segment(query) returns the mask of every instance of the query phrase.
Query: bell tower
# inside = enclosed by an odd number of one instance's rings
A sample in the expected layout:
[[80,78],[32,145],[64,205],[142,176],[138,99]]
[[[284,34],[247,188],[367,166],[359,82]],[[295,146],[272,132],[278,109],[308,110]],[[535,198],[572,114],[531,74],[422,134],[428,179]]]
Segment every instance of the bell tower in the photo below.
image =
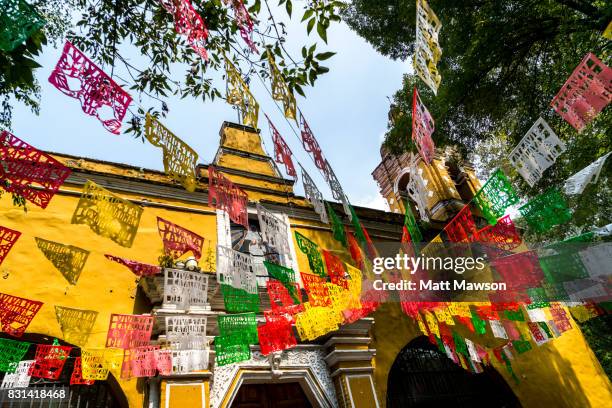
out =
[[438,150],[430,165],[426,164],[418,154],[407,152],[397,155],[390,153],[387,148],[381,147],[381,162],[372,173],[373,177],[378,183],[381,193],[388,203],[392,211],[398,213],[404,213],[406,202],[410,203],[413,212],[420,220],[434,224],[447,222],[468,202],[480,188],[480,184],[471,165],[465,162],[455,162],[451,156],[445,152]]

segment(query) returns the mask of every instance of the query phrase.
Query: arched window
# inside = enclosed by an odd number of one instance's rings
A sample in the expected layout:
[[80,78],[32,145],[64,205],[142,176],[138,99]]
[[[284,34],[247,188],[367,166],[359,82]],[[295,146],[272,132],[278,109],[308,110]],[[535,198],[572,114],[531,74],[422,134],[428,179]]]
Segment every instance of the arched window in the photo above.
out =
[[387,390],[387,408],[430,408],[447,406],[451,407],[490,408],[515,408],[521,406],[518,400],[499,373],[493,367],[486,367],[483,373],[477,374],[469,373],[458,366],[429,342],[426,336],[420,336],[409,343],[398,355],[389,372]]

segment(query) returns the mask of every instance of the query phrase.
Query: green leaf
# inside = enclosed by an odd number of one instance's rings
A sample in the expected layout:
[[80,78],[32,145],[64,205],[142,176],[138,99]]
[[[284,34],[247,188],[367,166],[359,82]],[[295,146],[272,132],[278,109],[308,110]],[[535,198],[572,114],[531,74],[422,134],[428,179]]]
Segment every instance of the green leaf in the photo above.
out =
[[324,52],[322,53],[316,54],[315,58],[322,61],[322,60],[326,60],[330,58],[337,53],[333,52]]
[[301,20],[301,22],[302,22],[306,20],[312,16],[315,10],[309,9],[304,14]]
[[304,91],[303,90],[300,85],[296,84],[295,85],[295,89],[297,93],[304,97],[305,97]]
[[316,21],[315,17],[311,18],[313,19],[310,19],[307,25],[307,32],[309,35],[312,30]]
[[326,28],[322,23],[318,23],[317,26],[317,31],[321,39],[323,39],[324,42],[327,43],[327,39]]
[[256,0],[254,4],[250,7],[248,9],[249,13],[253,14],[257,14],[260,12],[261,6],[261,0]]
[[291,0],[287,0],[286,5],[286,10],[289,16],[290,18],[292,14],[292,4]]

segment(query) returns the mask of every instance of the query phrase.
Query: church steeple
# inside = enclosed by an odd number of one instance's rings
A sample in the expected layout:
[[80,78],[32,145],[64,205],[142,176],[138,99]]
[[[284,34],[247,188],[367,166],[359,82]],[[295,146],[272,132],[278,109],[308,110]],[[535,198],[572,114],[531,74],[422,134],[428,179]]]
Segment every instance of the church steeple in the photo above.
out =
[[[266,200],[286,202],[288,197],[293,197],[293,190],[294,180],[284,178],[273,159],[264,150],[259,130],[251,127],[224,121],[219,133],[220,143],[212,163],[215,167],[233,182],[237,184],[246,191],[251,198],[257,196]],[[201,165],[198,169],[198,173],[201,178],[207,178],[207,166]]]

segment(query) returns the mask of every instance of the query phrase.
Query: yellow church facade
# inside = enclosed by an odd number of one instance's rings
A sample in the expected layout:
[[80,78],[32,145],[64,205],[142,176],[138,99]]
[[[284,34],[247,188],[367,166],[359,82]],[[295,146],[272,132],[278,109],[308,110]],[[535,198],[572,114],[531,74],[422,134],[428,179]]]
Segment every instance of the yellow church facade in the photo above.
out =
[[[195,193],[187,192],[162,172],[53,153],[54,157],[73,171],[45,210],[30,205],[27,212],[12,206],[8,197],[0,201],[0,224],[23,233],[0,268],[0,292],[43,302],[43,306],[31,323],[22,340],[50,345],[54,338],[65,344],[54,306],[98,311],[92,332],[83,348],[104,348],[111,314],[151,314],[156,320],[153,342],[163,335],[162,318],[176,314],[207,317],[207,336],[211,340],[208,369],[188,373],[126,380],[114,373],[96,390],[107,398],[98,406],[145,407],[200,407],[207,408],[263,406],[270,407],[350,407],[363,408],[388,406],[402,388],[402,382],[437,376],[450,382],[465,375],[449,368],[442,373],[438,368],[409,366],[433,352],[417,340],[424,336],[415,322],[403,313],[398,302],[385,302],[373,314],[313,341],[303,342],[288,350],[263,356],[257,346],[251,346],[251,360],[220,367],[215,365],[214,336],[218,334],[216,318],[225,312],[215,273],[216,244],[232,243],[234,230],[226,215],[208,204],[208,167],[200,164],[197,169],[198,183]],[[612,405],[612,385],[574,321],[573,328],[554,340],[515,357],[511,362],[518,382],[493,358],[494,377],[513,406],[534,407],[603,407]],[[291,266],[297,271],[308,271],[308,259],[298,248],[293,232],[298,232],[348,262],[350,258],[340,243],[333,239],[329,225],[322,223],[307,200],[294,194],[294,181],[283,178],[273,161],[264,151],[258,130],[225,122],[220,131],[220,144],[212,165],[249,195],[249,221],[257,221],[256,202],[283,218],[290,227]],[[398,191],[407,189],[406,177],[416,176],[427,182],[429,194],[422,200],[421,209],[435,227],[450,219],[480,186],[471,168],[448,170],[438,156],[431,169],[423,165],[409,173],[406,159],[399,158],[393,171],[379,170],[378,178],[389,177],[389,189],[385,195],[394,211],[389,212],[357,207],[357,214],[375,243],[400,243],[405,199]],[[156,265],[163,250],[157,224],[158,216],[204,236],[203,254],[199,266],[208,279],[207,305],[197,310],[178,310],[170,308],[163,302],[164,283],[151,278],[138,278],[123,266],[108,260],[106,254]],[[131,247],[127,248],[95,233],[86,225],[71,224],[71,219],[87,179],[143,208],[137,235]],[[91,252],[76,285],[70,285],[37,248],[36,237],[86,249]],[[499,339],[485,336],[485,346],[499,346]],[[424,396],[405,398],[407,406],[419,403]],[[266,304],[265,285],[260,290],[263,310]],[[74,391],[85,400],[92,397],[82,390]],[[470,338],[469,330],[458,327],[459,334]],[[338,214],[342,214],[342,206],[331,203]],[[493,398],[483,389],[483,398]]]

